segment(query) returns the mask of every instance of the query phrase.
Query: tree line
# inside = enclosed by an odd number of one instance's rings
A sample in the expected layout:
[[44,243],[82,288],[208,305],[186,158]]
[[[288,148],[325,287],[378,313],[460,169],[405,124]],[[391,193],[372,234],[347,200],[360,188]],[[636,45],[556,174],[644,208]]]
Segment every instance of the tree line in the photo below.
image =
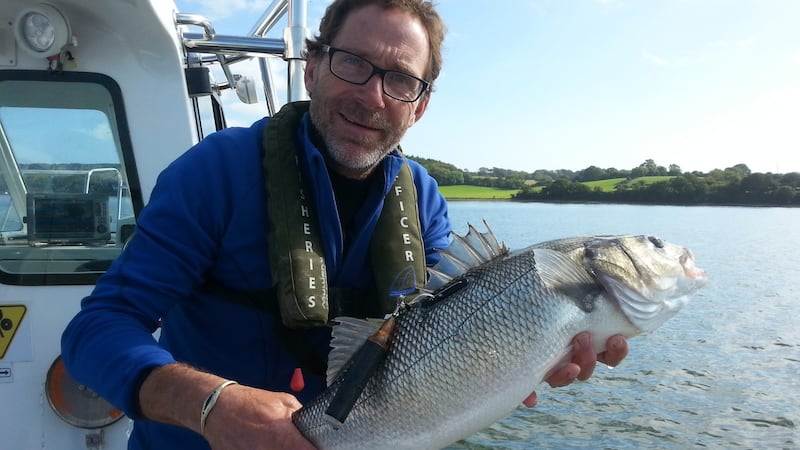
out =
[[[119,171],[119,164],[47,163],[19,164],[20,172],[28,192],[33,193],[81,193],[85,191],[90,193],[116,195],[120,186]],[[8,188],[5,178],[0,175],[0,193],[7,192]],[[117,171],[109,170],[98,171],[89,176],[89,171],[93,169],[117,169]]]
[[[650,158],[638,166],[627,170],[590,166],[580,171],[560,170],[539,170],[528,172],[496,168],[481,168],[476,172],[465,171],[453,165],[430,159],[410,157],[422,164],[440,185],[471,185],[520,190],[512,199],[529,201],[623,202],[690,205],[697,204],[800,206],[800,173],[796,172],[782,174],[753,172],[744,163],[723,169],[715,169],[706,173],[697,171],[684,173],[678,165],[660,166]],[[586,184],[590,182],[621,179],[610,189]]]

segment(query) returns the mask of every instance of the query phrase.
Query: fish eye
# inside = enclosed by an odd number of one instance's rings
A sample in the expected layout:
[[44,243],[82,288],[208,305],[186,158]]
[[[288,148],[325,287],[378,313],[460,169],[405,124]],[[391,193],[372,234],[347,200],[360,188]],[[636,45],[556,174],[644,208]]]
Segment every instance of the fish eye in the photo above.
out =
[[665,242],[661,239],[657,237],[653,236],[648,236],[648,239],[655,247],[660,248],[664,248],[665,244]]

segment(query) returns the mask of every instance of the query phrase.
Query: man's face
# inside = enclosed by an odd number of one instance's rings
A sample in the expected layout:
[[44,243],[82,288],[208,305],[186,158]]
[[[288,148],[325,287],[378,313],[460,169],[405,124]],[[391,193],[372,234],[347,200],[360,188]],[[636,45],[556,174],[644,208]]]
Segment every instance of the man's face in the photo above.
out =
[[[305,75],[306,87],[312,99],[310,109],[311,119],[325,141],[335,171],[347,177],[359,179],[366,177],[399,142],[404,134],[423,114],[427,106],[428,96],[424,95],[414,102],[403,102],[384,95],[380,75],[376,74],[363,85],[351,84],[336,77],[330,72],[328,55],[308,59]],[[356,10],[350,13],[331,46],[354,53],[380,68],[400,71],[423,79],[429,58],[427,33],[419,20],[406,13],[393,9],[387,10],[371,5]]]

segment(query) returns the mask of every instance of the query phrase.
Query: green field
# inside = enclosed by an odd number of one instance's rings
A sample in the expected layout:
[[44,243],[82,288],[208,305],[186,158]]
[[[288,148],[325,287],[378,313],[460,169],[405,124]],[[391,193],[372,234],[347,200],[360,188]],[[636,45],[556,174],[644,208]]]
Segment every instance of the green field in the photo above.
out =
[[449,200],[462,199],[495,199],[497,200],[510,199],[512,195],[520,191],[513,189],[501,189],[486,187],[467,185],[451,185],[449,186],[439,186],[439,190],[444,197]]
[[598,188],[605,192],[609,192],[614,191],[614,187],[621,182],[625,180],[625,178],[614,178],[610,179],[586,182],[582,183],[591,189]]
[[[499,200],[510,199],[512,195],[520,191],[513,189],[501,189],[469,185],[449,185],[447,186],[439,186],[439,190],[446,199],[450,200],[477,199]],[[605,192],[613,192],[616,185],[626,180],[624,178],[609,179],[587,182],[582,183],[593,189],[598,187]],[[666,181],[675,177],[671,176],[647,176],[637,178],[631,181],[632,184],[639,183],[649,184]]]
[[[599,181],[584,182],[585,185],[592,189],[598,187],[605,192],[610,192],[614,191],[615,186],[621,182],[625,181],[625,178],[612,178],[614,179],[598,180]],[[641,183],[648,185],[653,183],[667,181],[675,176],[645,176],[633,179],[630,183],[632,184]]]

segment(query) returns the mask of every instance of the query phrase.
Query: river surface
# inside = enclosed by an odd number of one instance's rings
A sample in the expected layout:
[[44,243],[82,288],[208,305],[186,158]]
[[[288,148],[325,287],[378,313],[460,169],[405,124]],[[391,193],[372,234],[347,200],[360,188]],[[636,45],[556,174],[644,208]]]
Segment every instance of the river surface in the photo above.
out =
[[546,240],[582,234],[652,234],[694,250],[698,265],[709,272],[709,282],[680,313],[651,334],[630,339],[630,355],[615,369],[599,365],[591,379],[554,390],[543,383],[537,390],[540,405],[531,409],[521,406],[513,414],[480,433],[451,447],[455,449],[523,449],[536,448],[583,449],[643,449],[727,448],[800,449],[800,231],[800,208],[690,207],[623,205],[595,205],[452,201],[449,212],[455,230],[464,235],[468,221],[483,231],[484,218],[497,236],[513,249]]

